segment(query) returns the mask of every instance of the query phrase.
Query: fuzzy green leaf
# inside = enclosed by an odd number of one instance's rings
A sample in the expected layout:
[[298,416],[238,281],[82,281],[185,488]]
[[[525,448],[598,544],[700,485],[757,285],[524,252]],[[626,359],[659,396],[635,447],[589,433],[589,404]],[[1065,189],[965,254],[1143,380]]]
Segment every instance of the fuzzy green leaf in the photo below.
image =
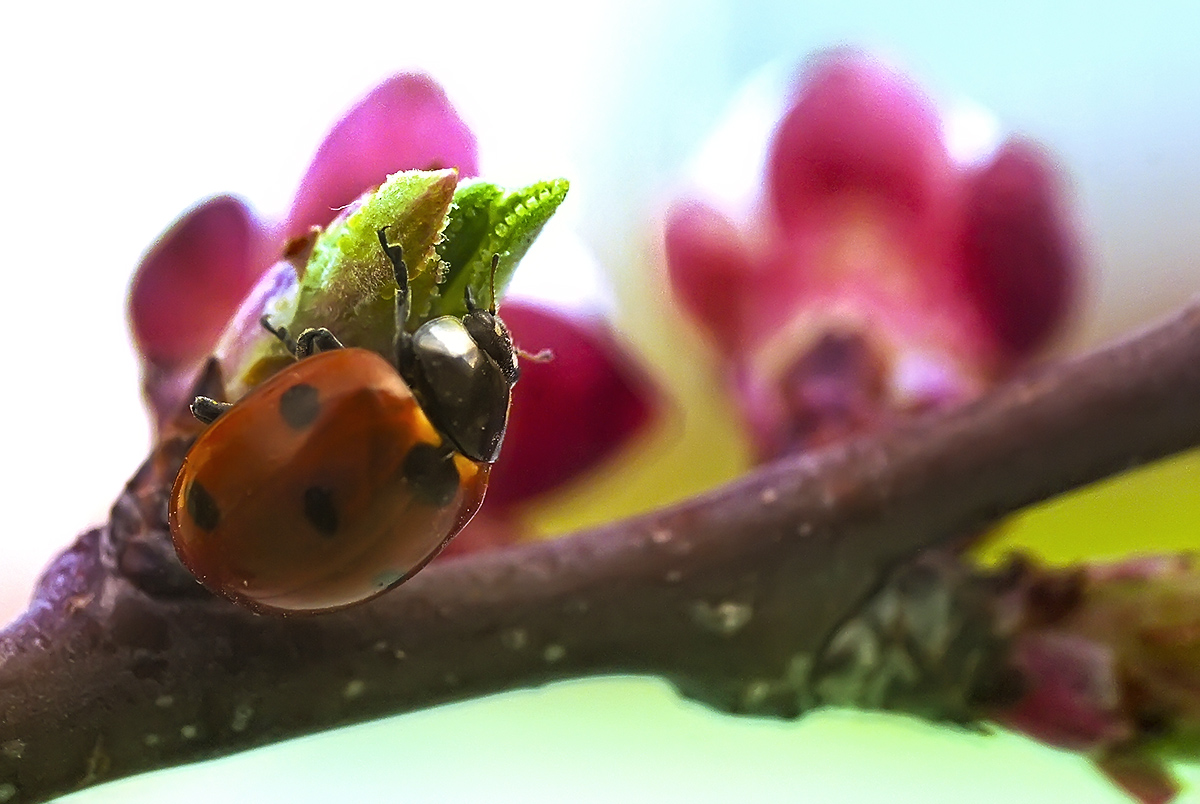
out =
[[438,252],[447,267],[447,278],[451,279],[459,274],[479,251],[481,245],[493,227],[492,210],[506,194],[501,188],[488,182],[475,180],[461,183],[454,195],[443,240],[439,243]]
[[569,188],[568,180],[556,179],[505,192],[493,185],[482,182],[464,183],[455,195],[446,230],[446,239],[438,249],[448,268],[429,315],[465,315],[465,291],[468,286],[480,304],[495,304],[492,294],[491,260],[494,254],[500,257],[494,281],[497,296],[502,295],[518,264],[543,227],[565,198]]
[[[530,245],[565,197],[569,184],[564,180],[543,181],[511,192],[484,181],[473,180],[459,184],[455,170],[426,172],[416,171],[393,174],[379,189],[357,202],[320,234],[301,276],[291,321],[278,321],[296,334],[310,327],[326,327],[346,345],[370,349],[391,358],[395,333],[395,300],[397,288],[392,267],[379,243],[377,231],[386,227],[387,242],[402,246],[409,278],[410,310],[406,325],[410,332],[435,316],[466,314],[465,295],[467,286],[481,305],[493,305],[491,256],[500,256],[493,283],[499,296]],[[288,358],[281,346],[267,338],[255,359],[266,368],[248,372],[252,382]]]
[[435,247],[442,234],[457,184],[456,170],[432,171],[413,171],[394,174],[376,191],[331,224],[319,237],[301,280],[296,314],[291,326],[296,333],[308,327],[326,327],[345,343],[390,355],[394,329],[394,302],[396,287],[393,270],[378,241],[377,231],[387,226],[388,243],[401,244],[413,289],[413,310],[427,312],[442,266]]

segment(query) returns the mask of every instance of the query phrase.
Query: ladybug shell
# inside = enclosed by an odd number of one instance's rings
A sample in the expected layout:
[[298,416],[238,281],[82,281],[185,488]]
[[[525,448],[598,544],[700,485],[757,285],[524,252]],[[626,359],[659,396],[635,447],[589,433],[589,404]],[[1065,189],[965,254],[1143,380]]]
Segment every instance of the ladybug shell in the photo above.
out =
[[469,460],[441,438],[394,367],[373,351],[350,348],[323,352],[299,361],[265,382],[210,425],[190,449],[174,484],[169,511],[170,526],[180,559],[206,587],[252,609],[277,613],[326,611],[365,601],[400,583],[425,565],[474,516],[484,497],[490,465]]

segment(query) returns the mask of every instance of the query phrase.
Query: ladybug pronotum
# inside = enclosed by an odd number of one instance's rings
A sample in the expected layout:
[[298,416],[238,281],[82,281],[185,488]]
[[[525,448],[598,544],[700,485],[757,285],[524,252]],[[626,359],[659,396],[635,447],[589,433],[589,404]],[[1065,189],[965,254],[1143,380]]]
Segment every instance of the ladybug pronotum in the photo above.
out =
[[197,396],[192,413],[208,425],[187,454],[173,488],[168,517],[179,558],[207,588],[255,611],[281,613],[328,611],[365,601],[406,580],[433,558],[472,518],[483,501],[491,465],[497,458],[505,432],[512,389],[520,373],[511,336],[493,309],[479,309],[467,291],[467,315],[433,318],[411,334],[404,329],[410,303],[407,271],[399,245],[388,244],[385,228],[377,234],[397,281],[394,364],[372,351],[344,347],[327,328],[307,329],[293,340],[285,328],[263,323],[297,359],[233,405]]

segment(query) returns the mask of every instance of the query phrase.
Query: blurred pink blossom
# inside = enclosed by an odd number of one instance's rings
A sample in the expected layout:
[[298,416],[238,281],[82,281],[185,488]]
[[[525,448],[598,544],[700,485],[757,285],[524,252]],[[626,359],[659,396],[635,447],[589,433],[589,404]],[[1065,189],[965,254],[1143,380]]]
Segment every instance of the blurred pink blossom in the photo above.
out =
[[721,355],[760,459],[811,447],[883,425],[898,416],[968,398],[1034,357],[1063,323],[1078,294],[1080,275],[1077,237],[1066,212],[1060,179],[1049,157],[1028,141],[1010,139],[982,166],[966,167],[951,160],[936,107],[909,79],[860,54],[836,50],[810,63],[771,142],[758,218],[741,228],[704,201],[683,201],[669,211],[665,235],[670,277],[680,303],[701,325]]

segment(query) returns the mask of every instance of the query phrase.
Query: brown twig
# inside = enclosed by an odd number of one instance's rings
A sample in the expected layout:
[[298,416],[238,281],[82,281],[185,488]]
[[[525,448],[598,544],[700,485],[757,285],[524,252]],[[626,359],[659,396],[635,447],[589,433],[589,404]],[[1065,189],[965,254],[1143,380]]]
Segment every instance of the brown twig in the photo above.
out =
[[[87,532],[47,570],[28,612],[0,635],[0,800],[26,804],[118,777],[229,753],[336,726],[555,679],[613,672],[656,674],[670,680],[687,694],[727,711],[794,716],[823,695],[821,680],[837,677],[830,637],[925,549],[944,545],[1024,506],[1200,442],[1200,308],[1194,308],[1161,327],[1082,359],[1053,365],[997,389],[974,404],[829,450],[767,466],[735,483],[662,511],[563,538],[434,564],[395,592],[356,609],[318,617],[283,619],[256,616],[177,582],[153,544],[162,544],[161,517],[142,517],[143,537],[123,544],[113,531],[128,527],[130,500],[119,502],[108,529]],[[949,703],[937,713],[971,717],[971,704],[1002,693],[997,678],[939,672],[938,688]],[[129,487],[142,509],[158,507],[171,462],[159,455]],[[1003,650],[989,635],[988,608],[961,594],[979,634],[972,656]]]

